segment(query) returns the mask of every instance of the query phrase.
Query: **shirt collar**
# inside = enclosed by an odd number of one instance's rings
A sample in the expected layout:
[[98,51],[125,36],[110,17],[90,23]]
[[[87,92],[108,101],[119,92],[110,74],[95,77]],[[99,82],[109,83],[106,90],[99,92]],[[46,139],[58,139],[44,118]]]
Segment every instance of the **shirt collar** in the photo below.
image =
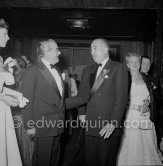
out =
[[109,59],[109,57],[107,58],[100,63],[102,64],[101,68],[103,68]]
[[41,57],[41,61],[50,69],[51,69],[50,64],[52,64],[48,61],[42,58]]

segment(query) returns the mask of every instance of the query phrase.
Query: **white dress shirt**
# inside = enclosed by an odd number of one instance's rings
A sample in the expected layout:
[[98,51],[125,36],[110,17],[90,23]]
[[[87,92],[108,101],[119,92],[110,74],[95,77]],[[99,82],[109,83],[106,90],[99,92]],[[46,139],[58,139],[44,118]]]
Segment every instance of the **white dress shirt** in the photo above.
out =
[[58,72],[54,67],[52,70],[50,65],[51,63],[46,60],[42,58],[41,61],[42,59],[42,61],[49,70],[52,75],[54,78],[56,82],[58,88],[61,96],[62,96],[62,92],[63,90],[61,78]]
[[99,66],[96,74],[96,80],[98,76],[107,62],[109,59],[108,57],[107,59],[106,59],[101,62],[102,66]]

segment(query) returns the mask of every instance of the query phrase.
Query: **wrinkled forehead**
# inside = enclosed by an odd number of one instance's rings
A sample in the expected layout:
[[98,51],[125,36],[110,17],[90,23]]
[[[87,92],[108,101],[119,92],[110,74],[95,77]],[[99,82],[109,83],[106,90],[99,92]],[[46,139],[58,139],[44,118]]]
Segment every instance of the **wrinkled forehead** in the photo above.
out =
[[94,40],[91,45],[91,47],[99,47],[104,46],[104,42],[102,40],[98,39],[96,40]]
[[130,62],[134,62],[132,61],[137,62],[139,61],[140,63],[140,57],[132,55],[127,57],[126,56],[127,63]]
[[47,47],[50,48],[58,48],[58,47],[57,43],[53,40],[48,40],[47,43]]

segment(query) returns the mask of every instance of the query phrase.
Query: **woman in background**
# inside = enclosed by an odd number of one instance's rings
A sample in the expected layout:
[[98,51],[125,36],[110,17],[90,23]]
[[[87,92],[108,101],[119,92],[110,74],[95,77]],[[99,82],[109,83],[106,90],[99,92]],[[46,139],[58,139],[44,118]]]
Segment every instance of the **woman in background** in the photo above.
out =
[[[9,82],[13,83],[14,80],[13,75],[3,68],[3,58],[0,58],[0,165],[5,166],[22,166],[22,164],[18,147],[15,131],[13,124],[11,110],[10,111],[10,106],[17,106],[19,103],[17,99],[13,97],[6,95],[3,92],[2,94],[4,83]],[[0,47],[5,47],[8,40],[9,40],[8,33],[8,27],[6,23],[3,19],[0,19]]]
[[118,161],[118,165],[145,165],[162,165],[161,158],[160,160],[161,155],[157,147],[157,142],[154,123],[155,119],[155,113],[154,104],[153,91],[155,87],[151,82],[148,82],[145,76],[139,72],[141,56],[136,53],[129,53],[126,58],[128,67],[130,71],[131,80],[130,85],[131,85],[130,90],[130,95],[129,108],[128,108],[124,125],[124,134],[122,140],[121,147],[119,153]]

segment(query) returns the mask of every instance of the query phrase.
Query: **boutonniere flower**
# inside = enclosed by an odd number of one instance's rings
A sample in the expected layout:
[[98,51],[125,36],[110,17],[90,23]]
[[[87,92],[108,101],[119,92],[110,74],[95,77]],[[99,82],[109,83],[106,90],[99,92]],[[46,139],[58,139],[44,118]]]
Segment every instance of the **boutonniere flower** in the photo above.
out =
[[62,73],[61,75],[63,80],[65,80],[65,73]]
[[157,88],[153,82],[151,83],[152,89],[156,89]]
[[110,71],[109,69],[106,69],[102,70],[102,71],[101,75],[103,79],[106,79],[110,77],[108,75]]

